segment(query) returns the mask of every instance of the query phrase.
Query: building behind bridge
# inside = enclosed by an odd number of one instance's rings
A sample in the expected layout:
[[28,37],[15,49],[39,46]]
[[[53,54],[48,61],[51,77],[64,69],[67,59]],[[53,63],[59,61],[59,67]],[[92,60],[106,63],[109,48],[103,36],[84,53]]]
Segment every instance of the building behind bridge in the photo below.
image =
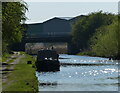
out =
[[47,43],[52,42],[65,42],[67,43],[68,51],[70,54],[72,50],[73,51],[72,49],[76,50],[74,49],[74,45],[71,45],[71,42],[72,38],[71,40],[72,36],[71,38],[72,25],[76,23],[76,21],[80,20],[80,19],[85,16],[83,15],[80,16],[74,17],[55,17],[46,21],[45,21],[42,23],[36,23],[30,24],[26,24],[26,26],[24,26],[28,29],[25,32],[23,39],[21,43],[14,44],[11,48],[16,51],[16,50],[19,51],[25,51],[25,44],[28,43],[40,43],[49,42]]
[[45,36],[50,35],[48,36],[54,35],[58,35],[56,36],[63,35],[67,35],[71,33],[72,29],[72,24],[73,24],[78,20],[84,16],[82,14],[81,16],[73,17],[55,17],[46,21],[42,23],[39,23],[27,24],[27,27],[26,36],[32,36],[30,37],[39,36],[44,36],[47,35]]

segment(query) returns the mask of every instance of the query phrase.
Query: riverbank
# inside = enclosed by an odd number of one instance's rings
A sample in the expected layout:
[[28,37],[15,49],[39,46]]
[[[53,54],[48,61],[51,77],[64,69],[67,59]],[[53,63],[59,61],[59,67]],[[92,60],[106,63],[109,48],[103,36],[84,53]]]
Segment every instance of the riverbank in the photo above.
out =
[[85,56],[97,57],[110,58],[109,56],[99,56],[90,51],[86,51],[88,52],[81,52],[76,55]]
[[88,52],[81,52],[75,55],[85,56],[98,57],[109,58],[109,60],[120,60],[120,56],[106,56],[100,55],[102,56],[97,55],[94,53],[90,51],[86,51]]
[[[35,63],[35,58],[31,56],[24,53],[19,53],[21,54],[12,54],[7,57],[9,59],[7,59],[3,57],[3,61],[8,61],[6,62],[2,62],[3,66],[2,67],[2,75],[3,73],[2,79],[3,77],[2,82],[2,91],[30,91],[35,93],[38,92],[38,82],[35,72],[36,72]],[[31,64],[27,64],[28,61],[30,61],[33,63]]]
[[[80,52],[77,54],[75,55],[85,56],[98,57],[98,56],[91,52],[92,51],[88,51],[86,52]],[[105,56],[100,56],[100,57],[104,57],[107,58]]]

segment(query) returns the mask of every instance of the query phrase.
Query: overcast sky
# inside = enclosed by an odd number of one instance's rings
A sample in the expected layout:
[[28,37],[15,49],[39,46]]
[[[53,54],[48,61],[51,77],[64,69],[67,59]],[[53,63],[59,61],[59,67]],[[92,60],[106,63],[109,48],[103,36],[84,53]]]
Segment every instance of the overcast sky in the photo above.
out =
[[27,18],[28,16],[28,21],[27,19],[26,23],[40,23],[54,17],[74,17],[80,15],[85,15],[92,12],[96,12],[102,10],[104,12],[116,13],[117,15],[118,11],[118,2],[27,2],[28,6],[29,12],[26,13]]

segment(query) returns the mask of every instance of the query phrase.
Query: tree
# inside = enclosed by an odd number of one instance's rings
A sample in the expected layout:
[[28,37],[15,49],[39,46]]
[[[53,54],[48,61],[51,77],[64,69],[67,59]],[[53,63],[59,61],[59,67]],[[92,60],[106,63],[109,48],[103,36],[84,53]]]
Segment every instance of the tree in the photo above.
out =
[[114,17],[114,15],[109,13],[102,13],[102,11],[98,12],[92,13],[88,15],[85,17],[84,17],[78,21],[73,25],[72,30],[73,41],[79,49],[84,50],[88,49],[90,46],[90,39],[96,31],[96,29],[97,29],[102,26],[105,25],[109,25],[111,24]]
[[118,43],[120,40],[118,40],[118,30],[119,32],[118,27],[118,18],[116,17],[113,22],[113,23],[107,26],[103,26],[97,29],[97,31],[93,36],[91,39],[92,43],[92,46],[91,47],[93,52],[98,56],[112,57],[113,58],[118,56],[118,51],[119,47]]
[[22,2],[3,2],[2,5],[2,30],[3,38],[2,36],[3,41],[2,46],[3,44],[3,52],[7,51],[9,49],[10,45],[14,44],[13,43],[21,41],[23,34],[24,30],[25,30],[23,26],[24,23],[26,19],[25,15],[26,9],[27,11],[26,3],[21,1]]

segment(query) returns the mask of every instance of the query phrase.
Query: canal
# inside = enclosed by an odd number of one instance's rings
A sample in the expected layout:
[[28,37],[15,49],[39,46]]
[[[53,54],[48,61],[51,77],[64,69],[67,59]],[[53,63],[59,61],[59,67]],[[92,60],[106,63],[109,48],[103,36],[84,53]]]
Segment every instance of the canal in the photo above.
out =
[[118,61],[108,60],[107,58],[93,57],[85,56],[69,55],[65,54],[61,54],[59,59],[61,64],[60,69],[60,71],[56,72],[36,72],[36,76],[38,77],[39,83],[39,90],[42,91],[118,91]]

